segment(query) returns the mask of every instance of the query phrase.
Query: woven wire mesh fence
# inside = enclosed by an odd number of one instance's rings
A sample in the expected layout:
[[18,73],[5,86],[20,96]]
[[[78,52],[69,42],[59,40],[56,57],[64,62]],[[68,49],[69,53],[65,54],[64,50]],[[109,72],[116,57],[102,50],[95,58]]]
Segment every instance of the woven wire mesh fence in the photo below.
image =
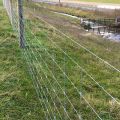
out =
[[[120,116],[120,94],[119,96],[120,91],[119,87],[120,79],[120,70],[118,65],[113,65],[99,56],[94,52],[88,48],[84,42],[74,37],[70,34],[68,34],[71,25],[70,23],[75,21],[75,19],[70,19],[64,16],[59,15],[53,11],[52,11],[43,4],[39,3],[35,3],[29,0],[24,1],[20,0],[2,0],[9,16],[13,28],[17,34],[20,40],[20,32],[21,30],[25,43],[25,47],[21,50],[25,59],[25,61],[28,66],[29,71],[41,106],[41,115],[44,120],[69,120],[67,119],[76,120],[119,120]],[[20,17],[20,9],[19,5],[22,5],[23,9],[22,13],[24,16],[24,18]],[[104,53],[101,54],[108,54],[103,49]],[[19,4],[18,1],[22,1]],[[22,18],[21,25],[20,22]]]

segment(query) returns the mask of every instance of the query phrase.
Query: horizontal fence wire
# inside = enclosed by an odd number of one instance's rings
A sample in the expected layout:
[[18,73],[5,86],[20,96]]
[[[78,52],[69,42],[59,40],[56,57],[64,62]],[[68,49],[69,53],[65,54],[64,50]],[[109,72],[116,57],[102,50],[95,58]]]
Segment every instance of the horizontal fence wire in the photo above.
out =
[[[98,63],[101,61],[104,68],[105,69],[114,71],[119,77],[120,73],[120,70],[115,67],[84,46],[73,39],[50,23],[45,20],[44,17],[40,17],[33,2],[28,1],[27,6],[25,0],[23,3],[23,8],[24,18],[22,21],[24,25],[19,26],[19,22],[18,5],[17,1],[13,0],[3,0],[3,4],[7,12],[14,30],[19,38],[19,33],[22,29],[24,32],[25,48],[21,49],[22,54],[25,60],[28,67],[29,72],[33,81],[33,84],[37,94],[39,102],[40,102],[42,111],[44,112],[44,119],[49,120],[70,120],[77,119],[82,120],[86,119],[95,120],[99,120],[97,119],[103,120],[109,116],[108,120],[109,119],[114,120],[114,117],[110,111],[105,108],[99,108],[98,101],[96,105],[96,103],[92,102],[91,98],[86,96],[91,96],[95,93],[88,92],[84,87],[90,85],[88,84],[97,85],[95,89],[98,95],[101,96],[100,102],[105,101],[106,104],[109,104],[109,101],[111,101],[118,106],[120,106],[120,102],[118,98],[109,92],[104,85],[100,83],[92,73],[88,72],[87,68],[80,65],[69,53],[67,48],[67,44],[72,42],[73,47],[76,46],[85,51],[90,55],[96,59]],[[101,115],[102,111],[106,111],[107,112],[103,115]],[[75,67],[77,68],[76,74],[72,71],[76,70]],[[79,76],[74,78],[73,79],[72,75]],[[62,46],[58,42],[64,43]],[[45,33],[42,35],[43,31]],[[66,40],[68,43],[65,43]],[[100,95],[99,93],[100,90]],[[93,100],[94,101],[95,97]]]
[[[101,119],[100,117],[94,109],[89,103],[80,92],[77,87],[75,87],[74,83],[70,80],[70,78],[65,74],[65,72],[62,70],[62,68],[58,65],[57,62],[52,58],[52,56],[48,53],[48,51],[46,50],[46,48],[44,48],[47,53],[53,61],[53,62],[55,62],[55,63],[58,67],[69,80],[73,86],[76,90],[82,97],[85,101],[95,113],[98,116],[99,119]],[[64,90],[62,90],[61,86],[59,85],[64,94],[65,94],[68,100],[73,107],[74,110],[75,110],[76,113],[78,114],[76,109],[74,107],[70,100],[69,100],[68,96],[64,93]],[[31,34],[33,34],[33,36],[35,36],[32,32]],[[56,78],[54,77],[54,74],[53,77],[56,80]],[[38,42],[40,41],[37,38]],[[48,67],[48,64],[47,67]],[[77,115],[80,116],[80,115]],[[32,52],[34,52],[32,51]],[[28,44],[27,44],[28,45]],[[37,51],[37,50],[36,51]],[[33,54],[34,54],[34,53]],[[36,58],[37,59],[37,58]],[[46,64],[46,63],[45,63]],[[81,118],[81,117],[80,118]]]
[[[120,104],[119,101],[118,101],[104,89],[91,75],[84,69],[73,59],[66,53],[64,53],[66,52],[62,50],[52,39],[52,38],[49,37],[48,39],[56,46],[66,55],[70,58],[68,59],[71,59],[81,70],[95,82],[104,92],[119,104]],[[98,58],[100,58],[98,59],[104,61],[104,63],[108,65],[118,72],[120,72],[119,70],[110,64],[106,61],[101,58],[95,54],[93,53],[89,50],[75,41],[68,36],[62,32],[60,31],[56,28],[47,22],[43,19],[38,16],[34,16],[38,18],[39,18],[39,19],[47,24],[47,25],[52,26],[53,30],[54,29],[63,35],[68,38],[72,41],[77,44],[81,47],[86,50],[91,54]],[[33,16],[36,14],[32,13]],[[33,34],[35,36],[32,32],[31,34]]]

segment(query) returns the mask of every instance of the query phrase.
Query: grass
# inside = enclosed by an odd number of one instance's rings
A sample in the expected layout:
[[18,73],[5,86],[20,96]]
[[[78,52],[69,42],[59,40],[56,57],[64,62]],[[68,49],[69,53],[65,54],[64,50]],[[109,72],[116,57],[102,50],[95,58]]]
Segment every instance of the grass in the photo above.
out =
[[[83,72],[82,72],[80,68],[59,49],[59,47],[63,50],[73,59],[81,66],[86,69],[88,73],[89,73],[111,94],[120,100],[119,91],[119,85],[118,85],[120,74],[116,72],[101,62],[83,49],[57,31],[37,17],[33,16],[36,15],[48,22],[66,34],[71,37],[76,41],[92,51],[115,66],[119,69],[120,68],[119,63],[119,48],[120,50],[119,43],[108,41],[100,37],[92,35],[93,36],[83,37],[87,33],[83,29],[79,27],[82,30],[77,32],[72,26],[77,26],[80,24],[74,19],[56,14],[46,9],[40,8],[35,9],[33,14],[35,15],[29,14],[28,10],[32,12],[31,6],[26,12],[26,31],[27,31],[26,35],[28,47],[28,54],[30,54],[29,58],[32,63],[32,67],[35,69],[39,79],[37,80],[39,81],[41,75],[42,77],[40,84],[45,91],[46,91],[49,102],[52,107],[52,111],[54,108],[53,104],[51,100],[51,96],[53,98],[63,118],[64,118],[64,114],[63,109],[59,100],[60,99],[64,105],[65,103],[68,113],[72,119],[78,119],[77,115],[68,101],[68,100],[64,95],[63,91],[61,89],[65,90],[66,88],[66,93],[68,97],[75,107],[75,109],[81,113],[84,119],[96,120],[98,119],[95,115],[87,105],[82,98],[80,102],[80,96],[75,89],[71,83],[71,80],[79,90],[82,90],[82,92],[85,97],[100,115],[103,119],[108,120],[110,119],[113,120],[115,119],[118,120],[120,116],[120,108],[118,104],[114,103],[112,105],[112,99],[107,95]],[[64,69],[70,80],[67,78],[59,68],[58,64],[64,72]],[[60,119],[56,110],[55,111],[57,119]],[[54,90],[58,93],[58,97],[55,95]],[[57,64],[54,63],[52,58],[54,58]],[[49,109],[52,118],[52,112],[49,107]],[[53,74],[55,77],[57,81],[53,79]],[[54,41],[58,46],[57,46],[51,41]],[[52,71],[52,75],[50,71]],[[48,90],[47,92],[46,87]]]
[[92,19],[101,19],[108,18],[106,19],[111,18],[116,18],[116,16],[119,16],[119,10],[113,11],[100,11],[96,9],[95,11],[83,10],[69,7],[61,5],[61,7],[58,3],[58,5],[52,5],[51,3],[51,5],[44,3],[32,3],[34,4],[30,6],[32,7],[36,6],[36,10],[37,9],[41,8],[39,7],[43,8],[43,6],[52,11],[63,13],[69,14],[72,15],[79,17],[82,17]]
[[21,49],[19,47],[18,43],[18,39],[14,33],[14,31],[13,31],[7,15],[5,10],[3,8],[2,4],[2,0],[0,0],[0,120],[17,120],[22,119],[27,120],[32,119],[42,119],[42,112],[41,107],[39,104],[35,90],[30,76],[27,69],[28,69],[26,63],[24,62],[24,58],[21,53]]
[[100,16],[96,16],[95,17],[94,12],[92,12],[88,11],[90,12],[79,10],[81,9],[76,9],[68,7],[61,6],[57,5],[49,5],[45,3],[38,3],[40,4],[36,3],[37,4],[32,3],[34,4],[33,6],[33,8],[35,4],[36,7],[36,9],[44,6],[50,10],[58,12],[65,13],[79,17],[88,17],[90,13],[91,13],[90,19],[91,18],[98,17]]
[[[65,37],[60,33],[59,33],[50,26],[39,19],[35,17],[27,11],[32,11],[32,8],[25,8],[25,21],[26,49],[22,50],[19,47],[16,35],[13,31],[10,24],[6,13],[2,6],[0,6],[0,41],[1,45],[0,50],[0,85],[0,119],[6,119],[15,120],[20,119],[31,120],[45,120],[45,117],[48,117],[48,119],[56,117],[57,120],[60,120],[59,114],[54,105],[56,106],[60,113],[63,119],[68,119],[66,115],[62,106],[63,105],[66,109],[71,119],[79,119],[75,111],[64,94],[62,90],[66,91],[67,96],[74,106],[78,113],[81,113],[84,119],[94,120],[98,119],[76,90],[71,83],[71,81],[74,83],[78,90],[80,90],[84,96],[96,110],[104,120],[119,120],[120,116],[120,106],[116,103],[109,97],[83,72],[79,69],[77,65],[62,52],[58,47],[54,45],[51,39],[58,45],[73,59],[80,65],[84,68],[103,86],[104,86],[107,91],[118,99],[120,99],[119,90],[119,82],[120,74],[106,66],[101,62],[97,59]],[[120,58],[119,53],[120,49],[119,44],[114,42],[105,40],[100,37],[96,36],[89,36],[85,37],[86,33],[81,27],[79,31],[72,28],[79,25],[78,21],[63,16],[54,14],[48,10],[41,8],[36,10],[34,14],[39,16],[50,22],[57,28],[61,30],[66,34],[73,38],[77,42],[85,46],[103,58],[108,61],[119,69],[120,67],[118,63]],[[36,87],[39,97],[40,103],[34,89],[32,81],[30,75],[27,70],[32,71],[27,68],[28,63],[32,69],[35,79],[33,79],[35,84],[39,84]],[[53,57],[57,63],[67,75],[71,80],[70,82],[67,78],[54,62],[53,63]],[[24,58],[21,52],[25,52],[25,56],[29,58],[27,59]],[[47,104],[48,113],[44,104]],[[48,115],[44,116],[44,111]],[[56,80],[52,77],[55,76]]]

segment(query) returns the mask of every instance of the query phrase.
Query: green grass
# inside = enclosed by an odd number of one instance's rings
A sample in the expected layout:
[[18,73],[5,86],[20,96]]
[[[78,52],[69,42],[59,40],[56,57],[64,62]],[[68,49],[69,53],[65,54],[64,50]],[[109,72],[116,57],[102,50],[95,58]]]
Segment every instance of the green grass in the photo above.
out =
[[0,1],[0,120],[18,120],[22,119],[27,120],[31,120],[29,119],[36,120],[40,119],[42,120],[42,113],[41,107],[39,104],[39,102],[30,76],[28,72],[28,68],[27,67],[26,62],[24,62],[24,58],[21,53],[21,49],[19,48],[18,39],[14,33],[14,31],[13,31],[7,15],[5,10],[3,9],[1,0]]
[[[119,92],[119,88],[118,81],[119,83],[120,74],[116,72],[101,62],[83,49],[75,44],[69,39],[64,36],[60,33],[59,33],[47,24],[30,14],[29,15],[26,9],[26,31],[27,31],[26,35],[27,41],[29,45],[27,53],[30,54],[29,59],[31,60],[32,66],[36,71],[35,72],[38,76],[38,82],[40,80],[40,84],[46,92],[49,99],[50,104],[54,110],[54,106],[50,98],[51,95],[57,105],[57,107],[63,117],[64,117],[64,113],[60,103],[53,90],[57,91],[58,96],[64,105],[66,102],[66,108],[69,114],[72,119],[78,119],[78,117],[70,104],[66,98],[64,98],[64,95],[60,87],[61,86],[63,90],[66,89],[66,93],[71,101],[75,107],[77,111],[79,111],[84,119],[96,120],[98,119],[88,106],[86,104],[84,100],[80,98],[79,93],[75,89],[71,83],[63,73],[53,61],[50,56],[52,56],[60,67],[64,70],[70,79],[75,85],[78,89],[83,91],[82,92],[85,97],[100,115],[103,119],[108,120],[119,119],[120,111],[120,106],[115,103],[112,104],[112,99],[101,90],[85,73],[81,71],[81,69],[60,50],[59,47],[55,46],[52,41],[53,41],[73,59],[81,66],[87,70],[108,92],[120,100]],[[70,18],[55,14],[46,9],[40,8],[35,10],[34,15],[36,14],[52,24],[54,26],[65,33],[79,43],[85,46],[95,53],[115,66],[119,69],[120,68],[119,63],[119,48],[120,50],[119,43],[108,41],[100,37],[96,36],[91,36],[87,37],[81,36],[86,33],[82,28],[80,32],[84,31],[82,35],[75,38],[74,31],[70,32],[72,25],[79,25],[78,21],[75,21],[75,19],[70,19]],[[58,82],[55,81],[50,71],[53,73]],[[47,93],[45,86],[47,87],[50,94]],[[59,119],[57,111],[55,112],[58,120]],[[53,118],[50,108],[49,109],[50,113]],[[27,10],[32,11],[32,9],[30,8]],[[73,23],[70,26],[69,23]],[[40,79],[41,75],[43,79]],[[51,42],[50,37],[52,40]],[[59,87],[58,83],[60,84]]]
[[[26,49],[22,50],[20,49],[18,44],[18,40],[10,24],[6,13],[2,6],[0,6],[0,119],[11,120],[45,120],[44,112],[47,113],[48,120],[51,116],[52,120],[55,114],[57,120],[60,120],[59,114],[55,108],[54,103],[61,114],[63,120],[67,117],[62,107],[64,105],[70,117],[74,120],[78,119],[78,117],[62,91],[60,85],[64,91],[65,90],[67,95],[77,111],[82,114],[82,117],[87,120],[99,120],[96,116],[77,92],[71,83],[63,73],[57,66],[53,61],[50,56],[52,56],[60,67],[63,69],[78,89],[82,92],[84,96],[96,110],[104,120],[119,120],[120,116],[120,107],[109,97],[83,72],[79,69],[77,65],[66,56],[59,48],[55,46],[49,38],[50,38],[58,45],[73,59],[80,65],[88,71],[101,85],[105,87],[108,92],[120,100],[120,94],[119,86],[120,74],[106,66],[101,62],[97,59],[62,35],[54,30],[54,29],[37,18],[33,17],[27,10],[33,11],[30,9],[24,9],[25,17],[25,21]],[[57,24],[56,21],[61,20],[66,21],[72,25],[79,25],[78,21],[69,18],[54,14],[51,12],[42,8],[43,9],[36,10],[35,14],[41,15],[43,18],[47,18],[53,22],[55,26],[62,31],[67,34],[79,43],[85,46],[103,58],[108,61],[119,69],[120,67],[119,62],[120,56],[119,52],[120,50],[119,43],[114,42],[105,40],[99,37],[94,36],[84,37],[85,32],[81,27],[81,35],[76,38],[74,31],[70,32],[68,31],[72,28],[66,24]],[[40,104],[31,79],[32,74],[28,67],[28,63],[32,69],[35,76],[34,82],[38,83],[37,89],[39,96]],[[29,58],[26,60],[21,52],[26,52],[25,56]],[[44,102],[47,106],[50,114],[48,114],[44,104]],[[57,81],[53,78],[53,74],[57,80]],[[54,91],[56,91],[58,98],[56,95]],[[31,73],[29,75],[28,71]],[[53,105],[52,98],[54,102]],[[52,71],[52,75],[50,71]],[[60,100],[62,104],[61,106]]]

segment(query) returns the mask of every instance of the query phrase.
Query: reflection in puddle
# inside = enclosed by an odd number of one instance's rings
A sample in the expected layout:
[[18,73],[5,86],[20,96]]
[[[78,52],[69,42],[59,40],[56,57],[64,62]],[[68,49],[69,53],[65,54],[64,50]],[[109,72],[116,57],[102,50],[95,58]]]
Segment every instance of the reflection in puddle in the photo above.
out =
[[[101,26],[96,23],[89,21],[85,20],[87,21],[84,21],[85,25],[86,24],[90,24],[92,29],[88,30],[91,32],[94,32],[95,34],[103,36],[103,38],[109,39],[110,40],[119,41],[120,43],[120,34],[118,33],[116,33],[108,32],[108,30],[103,28],[104,26],[101,25]],[[76,16],[75,16],[64,13],[54,12],[55,13],[63,15],[77,19],[79,19],[82,23],[83,21],[83,20],[84,19]],[[98,26],[100,29],[100,33],[98,30]],[[86,31],[88,31],[87,29]]]

